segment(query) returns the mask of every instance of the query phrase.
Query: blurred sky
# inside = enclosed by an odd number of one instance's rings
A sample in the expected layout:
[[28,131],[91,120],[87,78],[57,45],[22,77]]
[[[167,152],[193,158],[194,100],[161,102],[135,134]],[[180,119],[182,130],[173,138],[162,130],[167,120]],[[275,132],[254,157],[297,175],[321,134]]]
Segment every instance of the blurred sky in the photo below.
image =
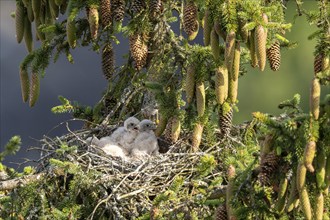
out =
[[[12,135],[21,135],[23,144],[21,151],[14,157],[8,157],[5,162],[22,160],[18,158],[35,158],[39,156],[34,152],[26,152],[28,146],[38,146],[37,139],[41,139],[45,133],[51,136],[60,136],[66,132],[65,126],[55,127],[61,123],[71,118],[69,114],[54,115],[50,110],[53,106],[60,104],[57,98],[59,94],[69,99],[78,101],[84,105],[94,105],[100,98],[107,85],[106,81],[101,72],[101,62],[100,55],[87,48],[79,48],[72,53],[76,64],[70,64],[63,55],[56,64],[51,63],[46,70],[46,75],[41,81],[41,90],[39,99],[36,105],[32,108],[22,101],[19,76],[19,64],[27,54],[24,43],[17,44],[15,37],[15,25],[14,20],[9,14],[15,10],[15,0],[0,0],[0,49],[1,53],[0,92],[1,97],[0,128],[0,144],[1,150]],[[277,105],[282,101],[293,97],[297,93],[301,94],[302,105],[305,111],[308,111],[309,90],[310,82],[313,76],[313,53],[316,42],[307,40],[308,35],[317,30],[306,22],[306,18],[302,16],[296,19],[291,32],[287,33],[286,37],[292,41],[296,41],[300,44],[296,49],[288,50],[282,50],[282,61],[280,71],[272,73],[267,64],[266,71],[261,72],[257,69],[249,68],[249,72],[239,80],[239,112],[235,114],[234,119],[236,123],[251,119],[251,112],[260,111],[278,115],[281,111],[277,109]],[[122,44],[115,46],[117,66],[124,62],[121,56],[128,52],[127,41],[120,39]],[[286,15],[288,23],[293,21],[296,9],[295,3],[290,0]],[[303,7],[309,9],[316,7],[316,1],[305,1]],[[323,96],[330,92],[329,87],[321,89]],[[78,128],[82,124],[69,123],[72,129]],[[201,30],[196,41],[202,43]],[[39,46],[39,42],[35,42],[35,47]]]

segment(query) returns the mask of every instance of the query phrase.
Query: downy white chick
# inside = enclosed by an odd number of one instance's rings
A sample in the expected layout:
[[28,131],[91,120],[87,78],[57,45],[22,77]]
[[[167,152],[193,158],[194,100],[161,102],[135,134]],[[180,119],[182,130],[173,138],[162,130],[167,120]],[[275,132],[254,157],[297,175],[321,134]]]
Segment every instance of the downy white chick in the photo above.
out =
[[134,157],[142,159],[143,156],[153,155],[157,155],[158,153],[159,148],[157,138],[155,135],[153,130],[157,129],[155,123],[149,120],[145,119],[140,122],[138,126],[139,128],[139,132],[137,136],[132,145],[133,147],[131,154]]
[[[129,117],[129,118],[125,120],[124,125],[123,127],[120,127],[115,130],[110,136],[109,139],[114,143],[120,146],[129,152],[131,150],[132,146],[132,144],[137,136],[139,131],[138,129],[138,125],[140,122],[137,118],[133,117]],[[102,137],[100,141],[102,144]]]
[[[126,154],[127,156],[128,152],[119,146],[114,143],[107,137],[101,138],[101,140],[100,141],[97,137],[93,136],[94,137],[88,137],[90,138],[86,139],[87,144],[94,145],[100,147],[107,155],[111,155],[116,157],[120,157],[123,159],[127,159]],[[102,139],[102,143],[101,141]]]

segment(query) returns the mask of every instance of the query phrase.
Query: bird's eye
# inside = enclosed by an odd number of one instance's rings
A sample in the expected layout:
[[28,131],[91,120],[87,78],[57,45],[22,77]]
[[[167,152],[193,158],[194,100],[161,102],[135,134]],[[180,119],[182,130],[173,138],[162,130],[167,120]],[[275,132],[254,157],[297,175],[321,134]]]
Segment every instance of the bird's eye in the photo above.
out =
[[129,124],[132,126],[134,126],[134,123]]

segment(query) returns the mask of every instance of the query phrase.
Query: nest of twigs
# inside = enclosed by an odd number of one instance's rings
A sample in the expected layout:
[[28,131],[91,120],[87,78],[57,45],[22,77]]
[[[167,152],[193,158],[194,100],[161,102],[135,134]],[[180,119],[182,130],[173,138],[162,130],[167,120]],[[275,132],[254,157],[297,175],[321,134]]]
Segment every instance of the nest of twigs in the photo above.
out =
[[[43,173],[48,180],[57,182],[63,191],[74,190],[75,201],[89,211],[80,215],[81,218],[96,219],[104,218],[109,219],[157,219],[162,216],[177,219],[179,215],[185,219],[202,218],[206,216],[212,216],[216,207],[219,203],[220,196],[224,194],[224,187],[220,184],[216,186],[215,182],[223,176],[222,168],[217,163],[212,155],[216,155],[221,151],[219,143],[202,152],[190,152],[189,135],[184,133],[181,139],[174,144],[166,146],[167,152],[138,161],[124,161],[120,158],[113,157],[105,154],[102,150],[95,146],[87,144],[85,139],[93,135],[100,137],[110,134],[114,127],[102,127],[90,130],[71,131],[68,127],[69,133],[61,137],[55,138],[44,137],[41,141],[41,158],[37,167],[37,173]],[[73,180],[83,172],[78,183],[82,185],[76,188],[77,180]],[[163,145],[168,143],[160,138],[159,144]],[[79,167],[79,169],[72,171],[71,165]],[[71,192],[61,192],[70,194]]]

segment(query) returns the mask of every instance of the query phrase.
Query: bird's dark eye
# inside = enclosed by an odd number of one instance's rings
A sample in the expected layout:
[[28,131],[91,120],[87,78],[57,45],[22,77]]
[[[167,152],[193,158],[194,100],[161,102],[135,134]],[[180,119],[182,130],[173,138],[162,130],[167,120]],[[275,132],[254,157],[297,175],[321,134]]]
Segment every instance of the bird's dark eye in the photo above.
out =
[[129,124],[132,126],[134,126],[134,123]]

